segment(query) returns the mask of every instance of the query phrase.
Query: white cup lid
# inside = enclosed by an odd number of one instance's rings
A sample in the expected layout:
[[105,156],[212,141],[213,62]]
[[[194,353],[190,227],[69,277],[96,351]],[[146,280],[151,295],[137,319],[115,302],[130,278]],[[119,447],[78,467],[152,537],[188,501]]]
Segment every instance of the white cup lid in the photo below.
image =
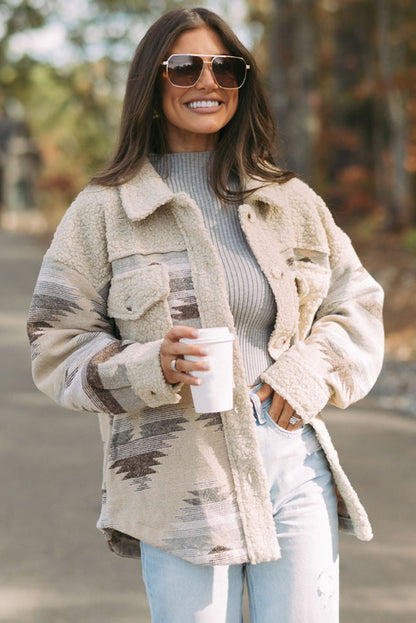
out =
[[234,335],[229,331],[228,327],[215,327],[211,328],[204,328],[198,329],[198,338],[183,338],[179,341],[186,343],[203,342],[205,343],[210,342],[217,342],[230,341],[234,340]]

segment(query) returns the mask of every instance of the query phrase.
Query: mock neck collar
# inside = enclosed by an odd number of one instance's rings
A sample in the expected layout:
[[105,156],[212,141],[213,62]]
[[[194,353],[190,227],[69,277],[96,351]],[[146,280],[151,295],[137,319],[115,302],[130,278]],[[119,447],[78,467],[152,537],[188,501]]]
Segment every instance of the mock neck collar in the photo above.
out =
[[[176,194],[172,192],[152,165],[147,157],[138,173],[130,180],[119,187],[119,191],[124,209],[128,217],[134,221],[143,220],[155,211],[163,206],[176,201],[189,201],[189,197],[184,193]],[[250,205],[257,204],[260,209],[266,204],[279,209],[285,208],[287,203],[284,185],[273,183],[261,187],[246,199],[246,203]],[[261,182],[251,178],[246,180],[245,187],[249,189],[256,188]],[[201,154],[209,154],[209,152],[194,152]]]

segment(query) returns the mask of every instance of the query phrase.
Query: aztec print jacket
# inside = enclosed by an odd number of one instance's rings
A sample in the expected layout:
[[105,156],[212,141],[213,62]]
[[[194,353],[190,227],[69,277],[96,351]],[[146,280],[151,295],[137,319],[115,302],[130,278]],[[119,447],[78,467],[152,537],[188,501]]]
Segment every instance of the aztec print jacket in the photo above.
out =
[[[166,384],[158,359],[162,339],[174,323],[198,327],[227,326],[235,333],[220,262],[198,208],[186,193],[173,194],[147,161],[135,178],[118,188],[86,187],[67,211],[44,258],[30,310],[28,328],[32,348],[33,374],[37,387],[66,408],[98,413],[104,446],[102,510],[97,526],[104,532],[112,550],[121,556],[139,556],[139,539],[196,564],[258,563],[280,558],[266,478],[259,451],[238,340],[234,349],[234,409],[225,413],[195,414],[188,386]],[[278,312],[268,348],[275,362],[261,377],[313,426],[331,467],[339,500],[340,527],[367,541],[373,536],[367,516],[343,470],[320,413],[328,402],[342,408],[363,397],[375,382],[383,360],[382,289],[362,267],[346,235],[335,224],[323,201],[299,179],[271,185],[255,191],[239,209],[241,227],[275,296]]]

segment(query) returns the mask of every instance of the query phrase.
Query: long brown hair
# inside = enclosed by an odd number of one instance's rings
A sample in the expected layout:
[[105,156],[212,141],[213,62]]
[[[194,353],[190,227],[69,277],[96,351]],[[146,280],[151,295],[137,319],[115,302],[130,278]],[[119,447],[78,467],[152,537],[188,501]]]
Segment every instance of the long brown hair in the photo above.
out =
[[92,178],[92,183],[108,186],[117,186],[130,179],[137,173],[149,152],[163,154],[168,152],[165,121],[161,106],[160,71],[161,64],[168,56],[170,50],[180,33],[205,26],[215,30],[231,55],[243,57],[250,66],[246,81],[240,90],[236,113],[226,126],[220,130],[215,148],[210,175],[211,188],[219,198],[227,202],[246,196],[249,192],[242,189],[237,193],[226,188],[231,173],[235,174],[241,182],[249,176],[263,183],[284,183],[296,175],[292,172],[280,169],[276,166],[273,153],[278,136],[276,126],[263,90],[254,58],[238,39],[229,27],[218,15],[204,8],[183,9],[179,8],[167,12],[151,26],[137,47],[129,72],[124,101],[118,145],[111,161],[103,171]]

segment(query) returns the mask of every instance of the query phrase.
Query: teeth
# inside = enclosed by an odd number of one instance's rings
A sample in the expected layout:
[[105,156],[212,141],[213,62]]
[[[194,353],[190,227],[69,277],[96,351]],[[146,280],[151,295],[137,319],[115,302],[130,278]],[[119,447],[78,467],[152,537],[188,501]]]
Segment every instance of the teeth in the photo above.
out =
[[188,107],[193,109],[200,108],[216,107],[220,105],[220,102],[214,100],[212,101],[200,100],[202,101],[194,101],[187,104]]

